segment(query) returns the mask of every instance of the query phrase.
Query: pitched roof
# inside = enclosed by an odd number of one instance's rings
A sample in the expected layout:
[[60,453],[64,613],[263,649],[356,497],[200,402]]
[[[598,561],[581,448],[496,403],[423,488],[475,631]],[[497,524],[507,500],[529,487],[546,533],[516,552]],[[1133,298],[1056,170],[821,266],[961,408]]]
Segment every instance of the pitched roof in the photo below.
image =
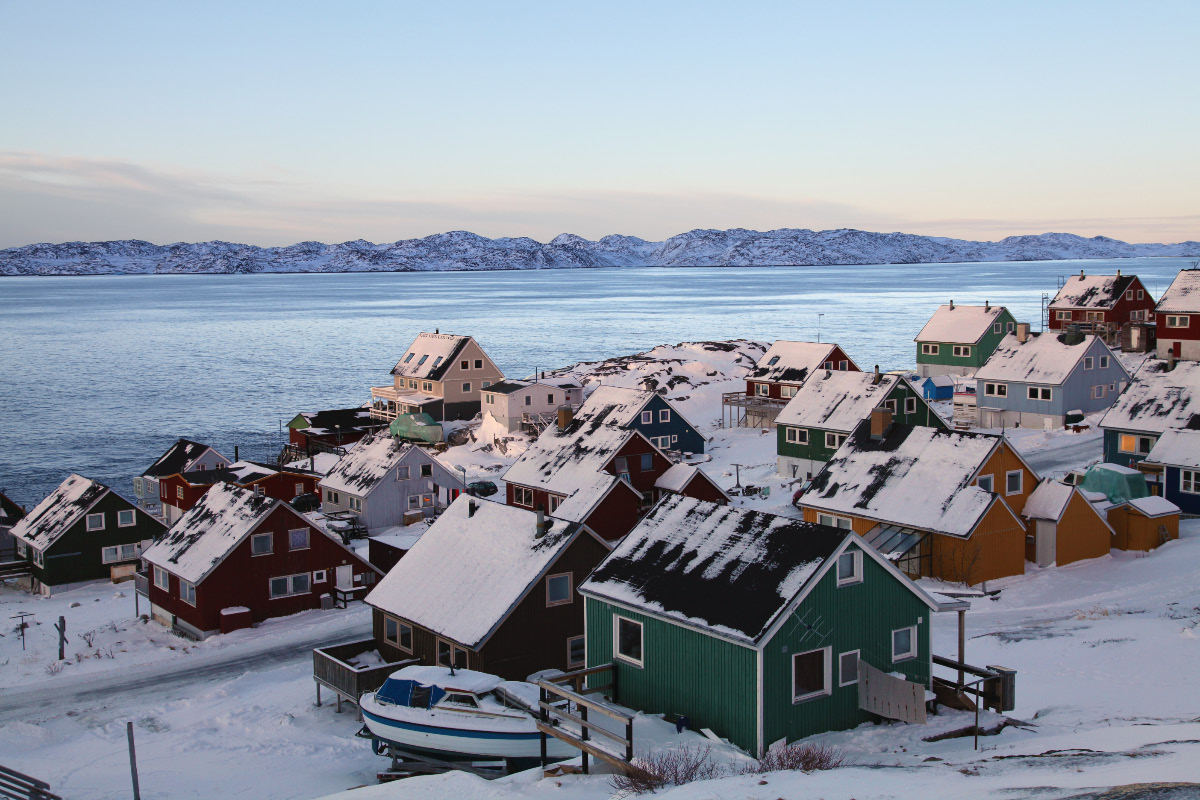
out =
[[1172,515],[1180,513],[1180,508],[1175,504],[1161,496],[1148,496],[1144,497],[1131,499],[1128,504],[1149,518]]
[[462,495],[454,501],[368,595],[365,602],[474,649],[481,647],[495,629],[577,536],[587,531],[582,525],[546,517],[550,529],[538,539],[535,512]]
[[206,445],[182,438],[177,441],[155,462],[142,475],[153,477],[163,477],[188,471],[189,467],[208,450],[213,448]]
[[1147,462],[1188,469],[1200,469],[1200,430],[1188,429],[1173,429],[1163,432],[1146,458]]
[[532,382],[508,379],[482,388],[481,391],[507,395],[530,387],[534,385]]
[[0,492],[0,527],[8,527],[14,524],[25,516],[25,512],[21,506],[17,504]]
[[872,410],[881,404],[900,379],[894,375],[882,375],[877,385],[875,372],[830,371],[817,373],[803,384],[777,417],[776,422],[780,424],[845,432],[849,432],[870,416]]
[[108,487],[77,474],[72,474],[48,495],[11,528],[10,534],[39,550],[44,550],[51,545],[74,524],[102,497],[110,491]]
[[380,431],[363,438],[344,456],[329,471],[320,481],[321,487],[358,496],[364,496],[374,489],[389,473],[391,469],[405,460],[417,446],[394,439],[388,431]]
[[913,341],[921,342],[958,343],[977,343],[984,335],[988,333],[1006,310],[1004,306],[970,306],[947,304],[939,307]]
[[1045,332],[1041,333],[1030,333],[1026,342],[1020,343],[1015,334],[1009,334],[1004,337],[983,367],[978,370],[975,376],[976,380],[1002,380],[1042,384],[1059,385],[1063,383],[1091,348],[1093,343],[1098,341],[1119,367],[1119,362],[1103,342],[1091,335],[1080,337]]
[[582,593],[619,603],[748,644],[756,643],[850,532],[780,516],[678,496],[665,497],[649,512],[579,588]]
[[1057,308],[1103,309],[1111,308],[1136,279],[1136,275],[1097,275],[1093,276],[1071,276],[1059,290],[1050,304],[1050,308]]
[[422,332],[417,337],[392,370],[393,375],[419,379],[440,380],[460,352],[465,348],[472,337]]
[[219,482],[227,482],[243,486],[265,478],[283,473],[316,476],[319,473],[297,466],[288,466],[281,469],[269,464],[242,460],[225,467],[209,470],[199,470],[183,473],[179,476],[190,485],[212,485]]
[[1065,511],[1075,489],[1071,486],[1057,481],[1046,479],[1041,482],[1028,497],[1021,516],[1031,519],[1037,519],[1057,522]]
[[166,534],[143,554],[144,559],[191,583],[199,583],[279,505],[284,505],[279,500],[255,493],[251,490],[224,483],[212,488],[168,530]]
[[747,376],[749,379],[798,383],[803,382],[812,371],[821,368],[836,346],[832,344],[778,340],[767,350]]
[[1177,362],[1173,370],[1167,372],[1167,361],[1149,360],[1132,376],[1128,385],[1105,414],[1100,423],[1101,428],[1159,433],[1169,429],[1184,427],[1194,414],[1200,413],[1200,362],[1186,361]]
[[816,477],[799,501],[803,506],[830,512],[864,517],[888,523],[966,537],[989,509],[997,497],[973,484],[976,474],[1003,440],[998,436],[969,433],[894,423],[881,440],[871,439],[869,420],[856,428]]
[[308,426],[304,431],[312,435],[332,434],[337,432],[346,433],[354,431],[365,430],[387,426],[387,421],[372,418],[370,408],[364,407],[325,410],[316,412],[301,412],[297,415],[303,418]]
[[1169,313],[1200,313],[1200,268],[1193,268],[1180,271],[1160,299],[1155,310],[1156,314]]

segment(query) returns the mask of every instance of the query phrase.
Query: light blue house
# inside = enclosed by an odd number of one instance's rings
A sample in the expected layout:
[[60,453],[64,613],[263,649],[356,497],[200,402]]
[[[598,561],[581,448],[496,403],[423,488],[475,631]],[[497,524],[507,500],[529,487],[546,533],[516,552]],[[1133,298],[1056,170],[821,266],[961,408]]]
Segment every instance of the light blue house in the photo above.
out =
[[1130,380],[1130,375],[1107,345],[1096,336],[1071,333],[1030,333],[1026,323],[1020,323],[1013,334],[1006,335],[983,367],[976,373],[979,425],[984,428],[1023,427],[1055,428],[1110,407]]

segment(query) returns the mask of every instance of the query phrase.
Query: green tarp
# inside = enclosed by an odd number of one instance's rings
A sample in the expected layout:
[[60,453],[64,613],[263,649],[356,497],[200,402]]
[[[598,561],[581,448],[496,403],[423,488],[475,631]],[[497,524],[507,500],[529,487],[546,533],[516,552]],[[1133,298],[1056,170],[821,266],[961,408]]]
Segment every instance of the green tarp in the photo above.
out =
[[428,414],[422,413],[398,415],[388,428],[393,436],[410,441],[417,441],[432,444],[444,441],[444,435],[440,424],[434,421]]
[[1150,496],[1144,475],[1136,470],[1113,464],[1102,463],[1093,466],[1086,473],[1080,486],[1083,490],[1103,493],[1110,502],[1117,504],[1124,503],[1130,500]]

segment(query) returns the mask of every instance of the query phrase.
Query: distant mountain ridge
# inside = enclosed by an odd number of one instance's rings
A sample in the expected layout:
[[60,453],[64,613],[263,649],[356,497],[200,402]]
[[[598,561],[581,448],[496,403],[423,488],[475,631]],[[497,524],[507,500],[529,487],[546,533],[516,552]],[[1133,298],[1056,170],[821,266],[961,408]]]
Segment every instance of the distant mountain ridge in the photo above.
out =
[[83,275],[129,273],[187,274],[207,273],[495,270],[632,266],[739,266],[888,264],[1112,258],[1148,256],[1200,256],[1200,242],[1191,241],[1175,244],[1132,244],[1101,236],[1090,238],[1064,233],[1011,236],[994,243],[899,233],[880,233],[849,229],[826,230],[784,229],[761,232],[743,229],[715,230],[697,229],[654,243],[633,236],[609,235],[595,241],[565,233],[544,244],[526,237],[490,239],[461,230],[383,245],[360,240],[328,245],[314,241],[269,248],[220,241],[158,245],[138,240],[36,244],[0,250],[0,275]]

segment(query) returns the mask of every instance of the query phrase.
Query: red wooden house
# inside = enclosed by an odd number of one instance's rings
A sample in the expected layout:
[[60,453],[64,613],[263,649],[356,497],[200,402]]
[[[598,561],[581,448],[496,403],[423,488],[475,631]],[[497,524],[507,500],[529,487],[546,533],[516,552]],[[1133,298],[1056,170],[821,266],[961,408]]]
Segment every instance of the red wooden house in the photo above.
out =
[[168,525],[172,525],[197,503],[202,496],[218,483],[228,483],[251,490],[258,494],[287,502],[302,494],[316,492],[321,476],[314,472],[296,467],[277,468],[256,462],[238,461],[226,467],[174,474],[159,478],[159,489],[164,518]]
[[344,409],[336,409],[313,412],[299,412],[288,424],[290,443],[306,453],[322,452],[326,448],[343,448],[355,443],[368,434],[387,427],[390,422],[372,416],[370,406]]
[[282,501],[227,483],[212,487],[158,542],[143,553],[143,560],[150,565],[148,593],[153,618],[197,638],[322,606],[322,595],[333,595],[336,589],[352,592],[374,584],[381,572]]
[[1070,277],[1049,304],[1049,329],[1060,330],[1068,325],[1077,324],[1088,330],[1117,330],[1129,323],[1153,321],[1155,301],[1136,275],[1123,276],[1119,270],[1116,275],[1087,276],[1082,269],[1079,275]]
[[767,350],[747,375],[745,392],[725,393],[722,398],[723,412],[730,411],[729,426],[771,427],[779,412],[797,392],[806,379],[817,370],[844,371],[862,371],[837,344],[778,340]]
[[1160,300],[1156,308],[1157,354],[1160,358],[1166,359],[1172,356],[1177,359],[1200,361],[1200,269],[1193,268],[1180,271]]

